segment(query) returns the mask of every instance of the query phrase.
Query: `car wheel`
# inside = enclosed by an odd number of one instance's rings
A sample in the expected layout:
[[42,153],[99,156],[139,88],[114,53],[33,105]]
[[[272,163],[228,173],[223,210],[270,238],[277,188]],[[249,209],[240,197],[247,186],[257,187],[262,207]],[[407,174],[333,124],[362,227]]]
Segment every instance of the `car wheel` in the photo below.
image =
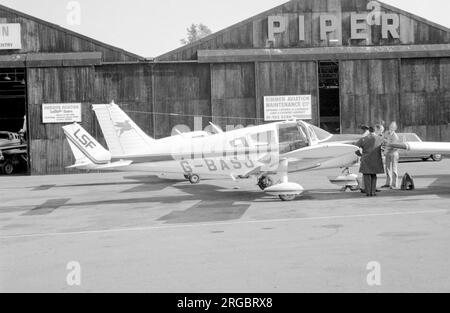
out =
[[14,166],[11,162],[7,161],[9,162],[5,162],[2,166],[2,173],[6,175],[10,175],[13,174],[14,170]]
[[434,156],[433,154],[431,158],[433,159],[433,161],[438,162],[442,161],[443,158],[441,154],[435,154]]

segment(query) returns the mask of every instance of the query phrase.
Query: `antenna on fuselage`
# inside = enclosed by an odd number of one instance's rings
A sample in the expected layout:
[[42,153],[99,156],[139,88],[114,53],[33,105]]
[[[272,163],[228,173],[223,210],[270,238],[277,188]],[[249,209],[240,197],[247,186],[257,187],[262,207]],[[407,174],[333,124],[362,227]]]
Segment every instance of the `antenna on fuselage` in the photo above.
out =
[[218,134],[224,133],[222,129],[216,125],[211,122],[209,122],[209,123]]

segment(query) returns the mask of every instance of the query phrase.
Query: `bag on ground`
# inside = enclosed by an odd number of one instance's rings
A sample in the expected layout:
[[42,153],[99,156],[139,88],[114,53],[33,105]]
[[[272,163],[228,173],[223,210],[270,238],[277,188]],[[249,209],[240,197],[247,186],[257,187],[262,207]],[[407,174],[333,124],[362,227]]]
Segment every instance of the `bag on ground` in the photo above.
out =
[[407,190],[414,190],[415,188],[414,180],[412,178],[407,172],[402,179],[401,190],[409,191]]

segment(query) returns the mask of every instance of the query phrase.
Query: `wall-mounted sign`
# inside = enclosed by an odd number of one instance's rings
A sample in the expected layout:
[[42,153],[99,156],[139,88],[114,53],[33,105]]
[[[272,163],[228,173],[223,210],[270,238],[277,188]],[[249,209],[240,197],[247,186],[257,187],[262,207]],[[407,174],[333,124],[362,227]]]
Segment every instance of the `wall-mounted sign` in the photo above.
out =
[[312,120],[312,100],[311,95],[293,95],[291,96],[272,96],[264,97],[264,105],[265,121],[278,121],[298,119],[301,120]]
[[0,50],[18,50],[22,49],[21,38],[21,25],[19,24],[0,24]]
[[80,123],[82,120],[82,107],[81,103],[67,103],[63,104],[43,104],[42,106],[43,124],[62,123],[60,124],[67,123],[73,123],[75,122]]

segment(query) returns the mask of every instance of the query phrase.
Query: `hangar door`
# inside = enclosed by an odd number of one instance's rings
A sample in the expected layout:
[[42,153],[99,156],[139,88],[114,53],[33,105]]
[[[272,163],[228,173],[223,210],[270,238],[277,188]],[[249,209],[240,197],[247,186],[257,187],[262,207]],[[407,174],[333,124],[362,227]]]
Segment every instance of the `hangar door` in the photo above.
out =
[[27,103],[26,100],[26,70],[22,68],[7,68],[5,69],[0,69],[0,158],[0,175],[11,174],[24,174],[28,173],[28,162],[27,156],[28,152],[26,128]]
[[318,61],[319,83],[319,101],[320,123],[321,128],[333,134],[337,134],[341,133],[341,123],[340,100],[340,90],[339,67],[339,62],[335,61]]

